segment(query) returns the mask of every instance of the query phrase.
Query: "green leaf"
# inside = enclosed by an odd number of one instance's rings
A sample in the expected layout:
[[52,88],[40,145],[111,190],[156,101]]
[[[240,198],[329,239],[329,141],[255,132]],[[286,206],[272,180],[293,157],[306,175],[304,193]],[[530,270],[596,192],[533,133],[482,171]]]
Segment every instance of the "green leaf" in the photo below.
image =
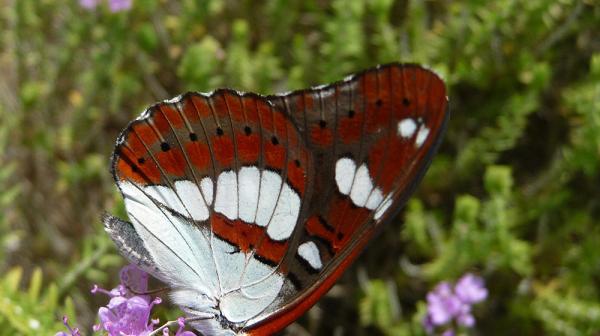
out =
[[33,302],[37,301],[39,299],[40,293],[42,286],[42,272],[40,268],[35,268],[30,279],[29,286],[28,294],[30,299],[32,303]]

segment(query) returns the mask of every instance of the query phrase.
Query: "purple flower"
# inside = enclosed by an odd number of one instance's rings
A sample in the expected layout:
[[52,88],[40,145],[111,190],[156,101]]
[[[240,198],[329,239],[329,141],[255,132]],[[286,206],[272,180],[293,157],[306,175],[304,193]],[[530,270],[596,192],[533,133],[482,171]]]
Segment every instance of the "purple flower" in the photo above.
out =
[[[110,11],[114,13],[131,9],[134,0],[107,0]],[[97,8],[103,0],[79,0],[80,6],[88,10],[93,10]]]
[[445,330],[442,334],[442,336],[453,336],[455,335],[454,330],[450,328],[450,329]]
[[121,283],[119,286],[109,291],[100,288],[95,284],[91,293],[96,293],[100,292],[112,297],[106,307],[101,307],[98,312],[100,320],[100,324],[94,326],[94,331],[104,330],[108,332],[110,336],[131,335],[146,335],[154,330],[154,325],[159,321],[149,320],[152,307],[161,302],[161,298],[155,298],[152,302],[148,295],[140,294],[147,290],[148,275],[132,264],[123,268],[120,273]]
[[[475,319],[471,312],[471,305],[482,301],[487,297],[488,292],[481,277],[468,273],[459,279],[453,287],[447,282],[440,282],[431,292],[427,294],[427,313],[423,321],[424,328],[428,334],[433,334],[436,329],[448,325],[453,322],[460,326],[468,328],[475,324]],[[450,327],[443,330],[442,335],[454,335],[454,330]]]
[[442,282],[435,287],[434,290],[427,295],[428,311],[431,321],[435,325],[443,325],[449,322],[457,315],[461,308],[462,302],[455,296],[449,283],[447,282]]
[[457,323],[462,326],[466,327],[470,327],[474,326],[475,322],[475,318],[474,317],[471,313],[471,306],[467,304],[463,305],[464,309],[461,309],[461,310],[456,317]]
[[487,289],[485,287],[483,279],[470,273],[467,273],[458,280],[455,286],[455,292],[457,297],[462,301],[466,303],[471,304],[477,303],[483,301],[487,297],[488,293]]
[[86,9],[91,10],[95,9],[99,4],[100,0],[79,0],[79,2],[80,6]]
[[144,335],[148,334],[154,330],[155,321],[148,322],[151,310],[154,305],[161,302],[160,298],[156,298],[154,301],[150,302],[139,296],[135,296],[131,298],[127,298],[119,296],[111,299],[107,307],[101,307],[98,313],[101,323],[93,329],[96,331],[103,329],[107,331],[111,336],[130,335]]
[[[183,329],[185,325],[185,319],[181,317],[177,319],[177,320],[179,327],[177,331],[176,332],[175,336],[197,336],[192,332],[188,331],[184,331]],[[164,329],[163,327],[163,336],[168,336],[169,334],[169,329],[165,327]]]
[[78,328],[76,328],[72,329],[68,323],[68,319],[67,316],[63,316],[63,323],[66,327],[68,329],[69,333],[63,332],[64,331],[58,332],[54,335],[56,336],[81,336],[81,335]]
[[[168,322],[165,326],[155,330],[154,327],[159,321],[150,318],[151,311],[153,306],[161,303],[161,299],[157,297],[153,300],[147,294],[148,279],[149,275],[133,265],[129,265],[120,270],[120,284],[115,288],[109,291],[94,285],[91,291],[93,294],[102,293],[110,297],[110,300],[106,307],[101,307],[98,312],[100,323],[92,327],[95,332],[102,331],[106,331],[103,335],[114,336],[146,336],[155,331],[162,330],[163,335],[169,335],[169,330],[167,326],[175,322]],[[179,327],[174,336],[196,336],[192,332],[184,331],[185,321],[182,317],[176,320]],[[63,332],[59,332],[54,336],[81,336],[77,328],[73,329],[67,324],[67,317],[63,317],[63,322],[69,331],[69,333]]]
[[125,11],[131,9],[133,0],[108,0],[109,8],[114,14],[114,12]]

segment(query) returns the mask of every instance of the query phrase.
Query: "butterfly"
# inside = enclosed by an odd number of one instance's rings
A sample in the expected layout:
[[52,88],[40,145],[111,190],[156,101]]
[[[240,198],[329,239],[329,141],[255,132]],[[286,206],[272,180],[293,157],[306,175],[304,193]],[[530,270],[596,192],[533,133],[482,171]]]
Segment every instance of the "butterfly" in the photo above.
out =
[[393,217],[405,203],[424,174],[440,141],[449,116],[445,84],[436,74],[417,65],[394,63],[371,68],[332,84],[270,96],[220,89],[207,94],[191,92],[151,106],[127,126],[118,138],[112,158],[112,174],[123,197],[130,222],[108,215],[104,218],[105,228],[122,254],[132,262],[170,286],[172,301],[184,311],[191,326],[205,335],[268,335],[282,329],[300,316],[325,294],[387,220]]

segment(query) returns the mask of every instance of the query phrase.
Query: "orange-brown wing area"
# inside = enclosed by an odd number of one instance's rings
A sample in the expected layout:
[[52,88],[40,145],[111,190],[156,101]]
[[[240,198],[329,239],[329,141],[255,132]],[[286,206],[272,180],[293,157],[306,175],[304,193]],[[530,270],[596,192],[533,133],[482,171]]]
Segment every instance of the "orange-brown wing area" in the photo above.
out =
[[246,331],[251,335],[265,335],[280,329],[290,323],[316,302],[360,253],[368,241],[385,220],[397,213],[414,190],[428,166],[432,155],[440,141],[448,116],[445,83],[433,72],[416,65],[391,64],[373,68],[330,85],[268,97],[276,106],[286,112],[299,128],[313,155],[315,168],[314,189],[302,230],[297,235],[298,251],[290,251],[287,261],[290,275],[298,286],[299,293],[289,297],[289,303],[266,318],[246,327]]
[[[230,172],[238,173],[244,167],[258,170],[261,174],[265,171],[276,172],[301,198],[305,198],[311,157],[298,130],[286,115],[261,96],[222,89],[210,94],[188,93],[175,99],[154,105],[126,128],[119,138],[113,157],[113,174],[118,186],[128,183],[143,191],[156,187],[165,187],[175,192],[175,205],[163,204],[175,211],[179,211],[196,225],[208,227],[217,237],[271,265],[279,265],[286,252],[287,242],[270,239],[265,226],[258,226],[250,220],[235,218],[243,205],[237,204],[237,209],[230,209],[227,216],[215,210],[219,177]],[[199,219],[185,195],[180,195],[177,186],[179,181],[190,181],[197,187],[208,209],[208,215]],[[279,193],[281,189],[272,192]]]

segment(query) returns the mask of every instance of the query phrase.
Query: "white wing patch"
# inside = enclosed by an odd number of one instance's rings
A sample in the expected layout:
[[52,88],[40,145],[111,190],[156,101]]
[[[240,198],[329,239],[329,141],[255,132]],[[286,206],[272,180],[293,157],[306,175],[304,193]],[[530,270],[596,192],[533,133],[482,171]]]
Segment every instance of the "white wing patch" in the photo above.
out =
[[421,147],[423,145],[427,138],[429,134],[430,130],[424,125],[422,125],[419,130],[416,138],[415,143],[417,147]]
[[[272,303],[278,295],[281,290],[284,281],[282,276],[278,273],[275,273],[264,280],[252,286],[226,294],[221,298],[220,307],[222,314],[230,321],[235,323],[246,321],[260,313]],[[246,292],[253,292],[258,296],[248,296]]]
[[301,244],[298,248],[298,255],[310,265],[314,269],[319,271],[322,267],[322,262],[320,256],[319,250],[315,243],[311,241],[308,241]]
[[174,185],[177,193],[180,197],[186,209],[190,214],[192,219],[202,221],[206,221],[209,217],[209,210],[203,196],[195,183],[185,180],[180,181],[176,181]]
[[215,203],[215,211],[224,215],[231,220],[241,219],[248,223],[253,223],[262,227],[267,227],[267,233],[270,238],[280,241],[289,238],[295,227],[299,214],[301,203],[299,195],[286,183],[284,183],[280,175],[271,171],[263,171],[262,175],[256,167],[242,167],[237,175],[233,172],[224,172],[219,175],[217,185],[217,193]]
[[378,220],[387,210],[391,205],[393,203],[393,199],[390,193],[384,199],[380,206],[376,211],[374,217],[375,220]]
[[383,200],[384,197],[380,188],[375,186],[371,177],[368,167],[363,163],[357,170],[354,160],[345,157],[339,159],[336,164],[336,168],[335,177],[338,189],[343,195],[349,195],[354,205],[361,207],[365,207],[371,210],[377,209]]
[[224,215],[229,219],[234,220],[238,218],[238,190],[236,173],[232,171],[227,171],[220,174],[217,181],[216,196],[214,210]]
[[351,189],[356,169],[356,165],[352,159],[343,157],[339,159],[336,163],[335,177],[338,188],[341,193],[345,195],[349,194]]
[[366,207],[371,210],[375,210],[381,203],[383,199],[384,198],[381,190],[377,186],[371,193],[366,203],[365,207]]
[[351,198],[354,204],[360,207],[364,207],[371,192],[373,188],[373,182],[370,176],[367,166],[363,163],[357,170],[355,175],[354,180],[350,194],[350,198]]
[[252,285],[263,280],[274,273],[274,268],[261,262],[254,258],[251,258],[248,262],[244,271],[241,277],[241,286],[247,286]]
[[398,135],[399,135],[404,138],[411,138],[414,134],[417,129],[417,123],[411,118],[407,118],[398,122]]
[[291,189],[287,183],[284,183],[274,212],[270,222],[267,228],[267,233],[271,239],[282,241],[290,237],[295,227],[299,213],[301,204],[300,198],[295,191]]
[[262,227],[266,227],[269,223],[269,221],[277,204],[282,184],[282,180],[279,174],[267,170],[262,172],[260,187],[260,195],[258,203],[258,210],[255,221],[256,224]]
[[[209,217],[209,209],[204,197],[195,183],[187,180],[181,180],[174,183],[175,190],[162,185],[154,186],[149,186],[143,187],[144,192],[148,194],[151,198],[160,203],[164,206],[174,211],[187,218],[200,221],[206,221]],[[209,195],[212,197],[212,190]]]
[[243,167],[238,174],[239,194],[239,218],[248,223],[252,223],[254,222],[257,210],[260,184],[260,171],[255,167]]
[[177,194],[172,189],[161,185],[157,186],[148,186],[144,187],[144,191],[151,197],[155,200],[159,202],[163,205],[189,218],[190,214]]
[[141,188],[129,182],[121,182],[119,186],[124,196],[125,204],[129,217],[136,231],[144,243],[146,249],[151,255],[163,275],[168,278],[162,280],[178,286],[185,286],[193,288],[207,295],[214,296],[217,282],[217,277],[215,265],[212,259],[212,252],[206,234],[182,218],[172,215],[169,211],[160,208],[157,204],[158,200]]
[[241,252],[236,248],[224,241],[218,238],[213,235],[211,240],[220,281],[221,295],[236,289],[240,288],[240,277],[244,269],[246,262],[245,253]]
[[212,205],[213,199],[213,191],[214,185],[212,179],[208,177],[206,177],[202,179],[200,183],[202,191],[208,206]]
[[[203,329],[217,335],[224,331],[219,324],[212,323],[210,317],[220,313],[231,322],[235,323],[247,321],[257,316],[275,300],[282,289],[284,278],[275,268],[260,261],[227,242],[210,233],[207,227],[198,226],[191,221],[205,221],[210,219],[211,208],[231,220],[240,219],[252,225],[260,225],[271,239],[281,241],[290,237],[296,225],[301,207],[301,197],[275,172],[266,170],[261,172],[256,166],[246,166],[237,172],[227,171],[220,173],[214,180],[207,176],[200,180],[199,186],[191,181],[183,180],[174,182],[173,189],[162,185],[141,187],[129,182],[120,183],[129,217],[152,258],[166,278],[162,279],[173,287],[172,297],[175,303],[194,316],[208,317],[207,322],[199,323]],[[316,260],[312,251],[311,261]]]
[[235,323],[245,321],[255,316],[271,304],[280,291],[283,285],[283,276],[276,272],[273,267],[264,264],[253,258],[249,259],[246,266],[246,255],[218,238],[212,238],[215,255],[222,290],[220,298],[220,308],[223,315],[230,321]]

